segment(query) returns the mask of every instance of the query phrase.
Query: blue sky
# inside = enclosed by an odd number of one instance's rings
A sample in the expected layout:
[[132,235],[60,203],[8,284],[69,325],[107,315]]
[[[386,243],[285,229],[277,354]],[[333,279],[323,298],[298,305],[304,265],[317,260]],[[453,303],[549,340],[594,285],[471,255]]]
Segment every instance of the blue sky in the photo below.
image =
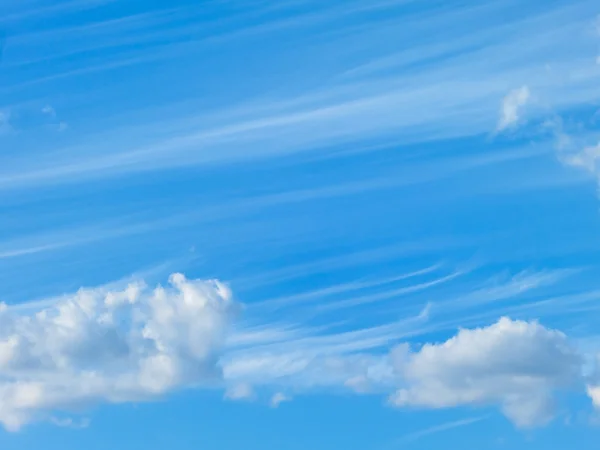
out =
[[371,449],[492,448],[531,449],[596,448],[600,403],[600,314],[600,225],[598,190],[600,182],[600,8],[596,1],[287,0],[139,1],[99,0],[4,0],[0,5],[0,341],[0,446],[4,449],[163,449]]

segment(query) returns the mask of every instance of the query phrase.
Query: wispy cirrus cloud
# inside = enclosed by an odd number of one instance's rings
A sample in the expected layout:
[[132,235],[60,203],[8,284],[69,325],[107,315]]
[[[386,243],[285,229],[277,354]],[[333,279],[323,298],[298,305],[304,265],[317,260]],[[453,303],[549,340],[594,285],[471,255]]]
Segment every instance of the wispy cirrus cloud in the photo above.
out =
[[250,401],[255,399],[256,395],[251,385],[244,383],[235,385],[227,389],[224,396],[226,400],[237,401]]
[[435,279],[412,285],[388,290],[380,293],[357,296],[320,305],[316,310],[323,311],[328,311],[359,306],[391,299],[397,299],[405,295],[427,290],[428,289],[453,280],[465,274],[467,271],[455,271],[455,272],[439,277]]
[[[583,66],[579,57],[586,51],[586,38],[577,33],[590,18],[581,12],[593,3],[587,1],[577,7],[564,5],[507,23],[493,23],[481,30],[449,40],[442,59],[424,71],[401,51],[395,53],[398,60],[391,73],[367,71],[350,81],[333,77],[325,84],[281,91],[276,95],[249,98],[232,105],[218,105],[199,116],[183,115],[166,120],[159,110],[154,120],[135,122],[127,120],[122,130],[111,132],[109,137],[89,134],[70,148],[57,148],[28,163],[17,172],[9,167],[0,172],[0,185],[20,186],[63,182],[196,165],[228,164],[240,160],[265,159],[329,149],[340,145],[384,137],[398,139],[405,143],[481,135],[496,127],[505,128],[516,122],[531,90],[561,111],[600,94],[593,81],[597,74]],[[466,17],[473,23],[509,6],[494,2],[485,6],[460,8],[456,11],[436,10],[433,18],[426,21],[416,13],[419,19],[402,28],[409,42],[411,34],[426,35],[429,27],[444,29],[447,24]],[[101,61],[97,66],[102,70],[138,64],[146,57],[156,58],[156,48],[146,48],[147,55],[133,54],[118,61]],[[336,40],[334,49],[323,45],[323,52],[345,47],[379,24],[371,23],[362,28],[350,29]],[[91,64],[60,74],[48,74],[42,79],[49,82],[64,76],[84,77],[91,72]],[[439,43],[417,42],[410,51],[417,53],[423,50],[435,53]],[[577,79],[567,85],[562,81],[572,66],[580,67]],[[498,101],[512,86],[524,85],[506,97],[498,123]],[[398,29],[397,23],[382,21],[381,34]],[[566,49],[563,43],[575,39],[581,44],[581,50]],[[554,62],[553,71],[546,71],[544,67],[550,57]],[[109,153],[103,144],[108,139],[114,143]],[[335,67],[335,73],[344,73],[347,67]]]
[[468,426],[484,420],[488,417],[485,416],[478,416],[444,423],[432,426],[428,428],[410,433],[398,439],[395,443],[399,444],[403,442],[408,442],[417,440],[422,438],[454,429]]
[[279,308],[286,306],[292,306],[299,303],[321,300],[326,297],[335,295],[346,294],[353,291],[391,284],[400,281],[428,274],[437,270],[442,265],[436,264],[428,267],[391,277],[377,280],[352,282],[311,291],[310,292],[300,293],[281,298],[269,299],[251,305],[255,307]]
[[[600,97],[588,39],[580,34],[596,4],[586,1],[529,7],[525,18],[519,1],[437,7],[428,11],[410,1],[403,21],[389,14],[362,14],[375,8],[404,8],[404,2],[348,3],[331,8],[308,1],[298,15],[285,4],[246,3],[217,25],[203,22],[183,8],[28,33],[12,38],[4,94],[45,98],[34,111],[55,118],[67,105],[39,93],[68,84],[72,101],[73,135],[31,136],[39,144],[0,157],[0,189],[16,215],[0,254],[6,267],[26,256],[65,250],[67,271],[97,273],[97,253],[91,267],[81,263],[81,245],[119,237],[137,236],[105,258],[110,264],[142,247],[144,256],[163,257],[168,245],[147,237],[152,231],[186,249],[204,239],[214,251],[211,257],[254,301],[236,304],[219,283],[173,277],[171,286],[149,290],[141,284],[100,288],[8,307],[0,317],[7,325],[0,328],[0,420],[10,429],[96,404],[153,400],[176,390],[196,387],[219,388],[231,400],[264,399],[272,405],[311,392],[373,394],[392,398],[398,407],[445,408],[461,407],[498,408],[518,426],[542,425],[552,417],[557,396],[568,390],[597,397],[595,381],[583,378],[580,361],[582,350],[557,327],[572,335],[567,321],[542,325],[523,316],[538,315],[544,319],[579,308],[592,308],[595,292],[573,280],[570,270],[522,271],[543,260],[537,240],[566,242],[536,229],[535,239],[501,221],[523,206],[522,199],[499,202],[510,208],[486,210],[498,198],[482,197],[489,174],[512,181],[513,171],[493,172],[501,165],[521,168],[548,160],[548,152],[521,142],[514,146],[482,147],[490,130],[540,121],[548,109],[559,113]],[[431,263],[479,249],[480,233],[505,232],[509,237],[484,248],[490,258],[522,245],[535,250],[535,263],[511,251],[510,270],[498,277]],[[133,80],[128,77],[150,61],[169,61],[171,71],[182,75],[173,91],[165,84],[159,97],[175,103],[149,108],[133,94],[121,109],[122,91],[93,82],[96,76],[118,71],[119,88],[148,92],[153,74]],[[179,61],[195,61],[227,49],[238,51],[246,39],[278,67],[259,63],[246,67],[236,95],[221,86],[224,61],[180,70]],[[193,172],[194,182],[178,184],[166,173],[160,200],[146,198],[157,177],[132,177],[142,172],[179,170]],[[589,172],[597,172],[594,142],[577,145],[570,162]],[[123,204],[92,199],[109,176]],[[37,51],[45,39],[60,44],[52,55]],[[176,103],[181,92],[198,92],[202,100]],[[291,29],[309,31],[310,38],[279,34]],[[102,211],[114,216],[140,213],[109,224]],[[95,226],[66,227],[75,217]],[[237,162],[261,161],[244,173]],[[261,85],[263,65],[269,69],[268,87]],[[234,26],[240,16],[254,21],[243,28]],[[61,8],[36,12],[30,18],[61,12]],[[341,16],[352,17],[352,22],[335,29]],[[226,58],[227,69],[236,70],[237,58]],[[79,183],[90,189],[63,188],[67,183]],[[261,38],[286,47],[260,46]],[[36,188],[54,185],[38,199]],[[303,74],[287,72],[291,60]],[[353,251],[334,256],[333,246]],[[452,236],[424,241],[422,235]],[[465,23],[458,36],[446,33]],[[35,225],[23,231],[19,220]],[[565,252],[548,262],[553,268]],[[543,213],[530,204],[521,209]],[[208,102],[203,89],[216,95]],[[286,14],[271,18],[274,8]],[[311,176],[294,178],[301,170]],[[208,83],[198,90],[198,78]]]

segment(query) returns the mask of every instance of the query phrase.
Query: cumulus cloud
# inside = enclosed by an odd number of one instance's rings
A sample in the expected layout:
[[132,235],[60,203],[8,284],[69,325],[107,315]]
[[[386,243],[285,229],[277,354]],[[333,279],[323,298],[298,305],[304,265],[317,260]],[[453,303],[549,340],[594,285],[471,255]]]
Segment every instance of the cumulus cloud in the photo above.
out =
[[[271,325],[278,333],[268,333],[269,322],[249,330],[234,324],[238,308],[226,286],[217,281],[190,280],[176,273],[170,277],[168,286],[149,289],[142,283],[134,283],[121,290],[105,288],[82,290],[34,313],[24,314],[28,309],[0,308],[0,422],[9,430],[15,430],[32,421],[43,420],[67,426],[78,422],[55,418],[101,402],[116,403],[151,400],[178,389],[200,387],[225,389],[225,398],[231,400],[253,400],[256,388],[271,395],[270,403],[273,408],[290,399],[285,393],[328,392],[347,392],[391,395],[390,402],[399,407],[446,408],[460,406],[497,406],[517,425],[523,427],[544,424],[553,417],[555,391],[577,385],[583,390],[582,360],[565,335],[534,322],[515,321],[505,318],[488,327],[470,330],[464,329],[445,342],[412,348],[407,344],[398,345],[390,352],[390,346],[397,344],[405,332],[398,324],[327,334],[304,332],[281,333],[281,324]],[[590,381],[587,394],[600,407],[600,388]]]
[[170,286],[149,291],[142,284],[134,284],[122,291],[83,290],[49,308],[29,316],[17,315],[3,304],[0,314],[0,422],[9,430],[16,430],[32,420],[51,420],[52,411],[66,411],[95,402],[119,402],[147,400],[181,387],[210,383],[220,378],[217,361],[235,306],[228,288],[216,281],[189,281],[182,275],[176,274],[170,277]]
[[527,86],[523,86],[508,93],[503,100],[500,113],[500,118],[497,126],[497,130],[500,131],[510,127],[514,125],[518,122],[522,108],[526,105],[530,98],[530,91]]
[[[397,345],[389,354],[374,349],[366,353],[356,341],[332,347],[326,343],[333,341],[331,336],[311,341],[311,347],[300,346],[293,341],[275,346],[261,346],[258,350],[246,349],[233,355],[227,355],[223,363],[225,379],[239,382],[243,380],[273,389],[291,389],[295,392],[318,391],[336,392],[343,390],[361,394],[390,394],[390,403],[398,407],[447,408],[465,406],[481,407],[498,406],[507,417],[520,427],[531,427],[545,424],[553,418],[555,410],[554,399],[557,391],[574,387],[583,389],[582,358],[563,333],[545,327],[536,322],[515,321],[503,317],[497,323],[484,328],[460,330],[455,336],[443,343],[426,345],[414,350],[407,344]],[[375,347],[380,346],[380,340],[369,337],[368,342]]]
[[463,329],[454,337],[441,344],[427,344],[417,351],[412,351],[405,345],[397,347],[392,354],[393,365],[403,384],[389,399],[395,406],[411,406],[433,408],[443,408],[467,405],[499,405],[505,415],[521,428],[544,424],[552,418],[554,413],[553,395],[556,390],[580,383],[582,361],[578,353],[570,345],[565,335],[557,331],[548,329],[535,322],[513,321],[507,318],[503,318],[489,327],[470,330]]

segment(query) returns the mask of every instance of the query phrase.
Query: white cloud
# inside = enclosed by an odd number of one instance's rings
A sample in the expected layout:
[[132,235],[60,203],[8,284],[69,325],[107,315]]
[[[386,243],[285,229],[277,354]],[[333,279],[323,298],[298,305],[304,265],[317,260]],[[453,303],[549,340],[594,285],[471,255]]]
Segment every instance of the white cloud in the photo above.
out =
[[272,396],[270,403],[272,408],[277,408],[281,403],[290,401],[293,399],[283,393],[279,392]]
[[597,163],[600,162],[600,142],[597,145],[584,147],[583,150],[574,153],[566,154],[561,158],[564,163],[571,166],[580,168],[596,176],[600,175],[600,168]]
[[357,375],[347,379],[344,385],[352,390],[357,393],[366,393],[370,392],[371,388],[371,383],[368,377],[364,375]]
[[497,128],[499,132],[517,123],[520,117],[521,109],[526,105],[530,98],[530,89],[526,86],[522,86],[522,87],[512,90],[503,100],[500,113],[500,117]]
[[56,112],[55,110],[52,106],[48,105],[47,105],[42,108],[42,113],[48,115],[52,117],[56,117]]
[[388,386],[393,380],[393,373],[386,354],[390,344],[397,341],[405,332],[404,325],[400,322],[389,325],[335,333],[304,336],[292,336],[286,341],[259,345],[254,348],[246,348],[229,352],[221,360],[225,380],[229,383],[243,382],[270,387],[291,388],[300,391],[316,389],[351,389],[355,391],[380,391],[382,386]]
[[227,328],[235,308],[229,290],[219,282],[188,281],[182,275],[176,274],[170,278],[171,287],[148,291],[141,285],[133,285],[122,291],[109,293],[98,290],[81,290],[77,294],[31,316],[14,315],[5,305],[0,313],[0,421],[8,430],[16,430],[32,420],[51,420],[50,414],[55,411],[64,411],[95,402],[122,402],[148,399],[168,392],[173,389],[220,379],[217,363],[219,350],[223,345]]
[[600,142],[595,141],[598,136],[582,128],[580,123],[574,130],[572,123],[569,132],[564,130],[568,127],[559,116],[546,121],[545,126],[551,133],[554,139],[554,143],[558,159],[563,165],[575,168],[594,176],[598,185],[600,188]]
[[524,322],[504,318],[486,328],[460,330],[454,337],[441,344],[428,344],[412,352],[407,344],[398,345],[390,354],[376,350],[392,343],[399,336],[380,330],[364,330],[360,332],[297,339],[226,354],[222,362],[225,380],[229,383],[246,382],[269,389],[292,390],[297,393],[314,391],[389,394],[391,403],[397,407],[447,408],[463,406],[483,407],[498,406],[507,417],[520,427],[543,425],[553,418],[555,394],[560,390],[575,387],[583,388],[582,358],[563,333],[546,328],[536,322]]
[[[466,14],[474,24],[487,20],[496,8],[495,2],[483,8],[437,11],[427,23],[417,21],[401,31],[414,44],[395,55],[381,55],[385,60],[391,58],[395,63],[381,71],[367,70],[351,83],[336,74],[328,85],[310,86],[294,85],[294,79],[278,98],[241,98],[237,105],[219,104],[214,109],[190,108],[202,112],[196,116],[174,116],[166,123],[164,117],[173,105],[167,105],[153,117],[141,122],[137,114],[121,122],[123,127],[107,136],[103,124],[89,124],[96,133],[75,137],[72,148],[53,147],[41,158],[19,157],[19,172],[7,169],[0,172],[4,184],[14,186],[79,181],[97,177],[150,170],[164,170],[181,165],[233,162],[255,158],[265,158],[321,149],[325,153],[349,142],[363,142],[390,136],[405,144],[478,135],[490,128],[490,120],[496,122],[499,101],[506,93],[506,85],[517,87],[525,80],[535,80],[535,90],[557,111],[569,110],[583,103],[597,100],[600,89],[595,81],[596,73],[589,69],[589,33],[581,33],[582,26],[589,26],[589,16],[581,11],[594,8],[592,0],[585,0],[586,5],[556,5],[527,17],[514,16],[511,20],[475,28],[459,39],[420,40],[419,36],[450,26]],[[179,46],[175,45],[159,55],[146,49],[140,54],[112,61],[96,61],[79,70],[53,73],[56,77],[76,77],[93,71],[113,69],[123,64],[137,64],[147,59],[164,58]],[[358,39],[367,30],[377,30],[377,37],[397,31],[392,22],[386,24],[368,23],[349,34],[339,44],[344,47]],[[367,51],[358,65],[369,68],[373,63]],[[46,79],[40,73],[19,82],[27,84]],[[415,62],[436,61],[428,70],[417,69]],[[335,55],[337,50],[326,47],[324,56]],[[549,73],[542,69],[551,59],[553,70]],[[157,132],[157,125],[163,131],[157,139],[147,137]],[[381,54],[377,40],[368,45]],[[107,138],[114,144],[108,152],[104,143]],[[72,39],[74,45],[82,45],[79,39]],[[451,54],[456,57],[449,58],[435,56]]]
[[226,390],[225,394],[225,398],[231,400],[237,401],[246,400],[251,400],[255,399],[255,394],[253,389],[251,385],[246,383],[242,383],[234,386]]
[[395,369],[403,385],[389,400],[397,406],[414,406],[430,408],[444,408],[465,405],[500,405],[504,414],[521,428],[547,423],[553,416],[553,391],[581,382],[581,358],[569,344],[565,335],[557,331],[548,329],[535,322],[513,321],[505,317],[491,326],[472,330],[460,330],[456,336],[441,344],[428,344],[413,353],[407,346],[397,346],[392,355]]
[[485,415],[480,417],[476,417],[470,418],[449,422],[434,426],[418,431],[408,434],[399,439],[399,442],[413,441],[430,435],[439,433],[461,427],[464,427],[481,421],[485,419]]
[[600,353],[594,358],[594,362],[590,361],[590,367],[589,376],[587,380],[586,380],[588,384],[586,389],[588,397],[591,399],[593,405],[596,409],[600,410]]
[[593,404],[596,408],[600,409],[600,386],[588,386],[587,391],[588,396],[589,396],[592,401]]
[[[169,287],[150,290],[142,283],[134,283],[120,290],[113,286],[81,291],[52,303],[41,303],[45,309],[33,314],[23,315],[22,311],[33,310],[2,307],[0,313],[0,422],[9,430],[15,430],[32,421],[43,420],[65,425],[76,424],[70,419],[55,419],[57,414],[69,413],[97,403],[116,403],[149,400],[178,389],[196,387],[226,388],[224,398],[231,400],[252,400],[256,398],[255,388],[271,393],[270,405],[274,407],[291,399],[286,392],[298,395],[308,392],[347,392],[391,395],[391,402],[397,406],[436,408],[498,405],[507,416],[519,426],[530,426],[544,423],[552,418],[554,392],[578,382],[583,390],[582,360],[563,334],[535,323],[515,321],[506,318],[487,328],[460,330],[456,336],[441,344],[427,344],[414,352],[405,344],[389,350],[413,331],[405,327],[415,320],[406,320],[376,327],[327,334],[322,330],[265,323],[249,329],[231,324],[238,310],[228,289],[217,281],[189,281],[181,274],[171,276]],[[598,388],[588,388],[589,396],[598,404]]]
[[391,376],[391,368],[387,362],[387,358],[368,354],[346,354],[342,351],[329,352],[318,344],[312,349],[299,350],[293,348],[293,342],[288,350],[282,348],[278,350],[241,354],[227,357],[223,364],[224,378],[230,382],[248,382],[269,387],[291,387],[299,391],[306,391],[322,388],[334,389],[346,387],[355,390],[352,381],[360,376],[363,380],[363,386],[371,385],[380,386]]
[[50,422],[57,426],[66,428],[81,429],[87,428],[90,424],[90,420],[85,418],[80,420],[81,421],[76,421],[71,418],[50,418]]

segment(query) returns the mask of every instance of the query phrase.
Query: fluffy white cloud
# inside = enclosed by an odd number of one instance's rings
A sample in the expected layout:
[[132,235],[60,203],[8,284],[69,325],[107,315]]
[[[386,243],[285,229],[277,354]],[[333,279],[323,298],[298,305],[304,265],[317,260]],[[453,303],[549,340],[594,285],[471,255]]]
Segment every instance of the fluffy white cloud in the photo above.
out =
[[[380,343],[379,339],[368,339],[376,347],[367,352],[353,341],[339,346],[339,336],[326,336],[311,340],[311,347],[300,345],[296,340],[225,355],[223,362],[224,376],[229,383],[246,381],[265,388],[291,390],[295,393],[350,390],[356,393],[393,393],[390,398],[392,404],[399,407],[445,408],[463,406],[499,406],[505,415],[520,427],[541,425],[551,420],[554,414],[554,399],[557,391],[573,387],[583,388],[582,358],[563,333],[545,327],[536,322],[525,322],[502,318],[496,323],[485,328],[460,330],[454,337],[443,343],[425,345],[414,351],[406,344],[397,346],[390,354],[376,350]],[[346,338],[355,338],[355,335],[340,334]],[[331,348],[330,341],[336,341],[337,345]]]
[[592,401],[594,407],[600,409],[600,386],[588,386],[587,391],[588,395]]
[[500,131],[505,129],[517,123],[521,109],[526,105],[530,98],[530,90],[526,85],[519,88],[512,90],[503,100],[500,113],[500,117],[497,128]]
[[[0,309],[0,421],[8,430],[17,430],[26,423],[37,420],[68,424],[72,419],[56,419],[56,414],[67,413],[100,402],[116,403],[150,400],[174,390],[189,387],[226,387],[225,398],[232,400],[250,400],[256,397],[254,387],[270,396],[270,404],[274,407],[289,399],[286,392],[298,395],[308,392],[349,392],[391,395],[391,403],[400,407],[444,408],[464,405],[477,406],[498,405],[507,416],[519,426],[530,426],[544,423],[552,417],[554,392],[578,382],[583,389],[582,360],[563,334],[533,322],[513,321],[505,318],[486,328],[459,331],[456,336],[441,344],[427,344],[414,351],[406,343],[389,352],[405,331],[396,324],[330,334],[303,332],[281,333],[281,324],[271,326],[279,332],[269,333],[269,322],[254,328],[234,328],[232,322],[238,309],[228,289],[217,281],[192,281],[179,274],[170,277],[170,286],[150,290],[143,284],[132,284],[121,290],[96,289],[79,291],[34,314],[25,315],[3,305]],[[589,379],[588,395],[600,407],[600,389]]]
[[235,306],[228,289],[218,282],[189,281],[182,275],[176,274],[170,277],[170,286],[149,291],[142,285],[132,285],[120,292],[106,292],[102,290],[81,290],[77,294],[31,316],[15,315],[4,304],[0,313],[0,421],[8,430],[16,430],[29,421],[39,419],[51,420],[51,412],[58,410],[66,410],[99,401],[118,402],[145,400],[177,388],[220,379],[217,362]]
[[524,427],[547,423],[553,416],[553,392],[580,382],[582,361],[579,355],[569,344],[565,335],[560,332],[548,329],[535,322],[514,321],[504,317],[492,326],[471,330],[461,330],[456,336],[441,344],[428,344],[413,353],[407,346],[396,347],[392,356],[393,363],[403,385],[391,398],[391,402],[398,406],[413,406],[435,408],[442,408],[466,405],[482,405],[499,404],[502,410],[517,426]]

